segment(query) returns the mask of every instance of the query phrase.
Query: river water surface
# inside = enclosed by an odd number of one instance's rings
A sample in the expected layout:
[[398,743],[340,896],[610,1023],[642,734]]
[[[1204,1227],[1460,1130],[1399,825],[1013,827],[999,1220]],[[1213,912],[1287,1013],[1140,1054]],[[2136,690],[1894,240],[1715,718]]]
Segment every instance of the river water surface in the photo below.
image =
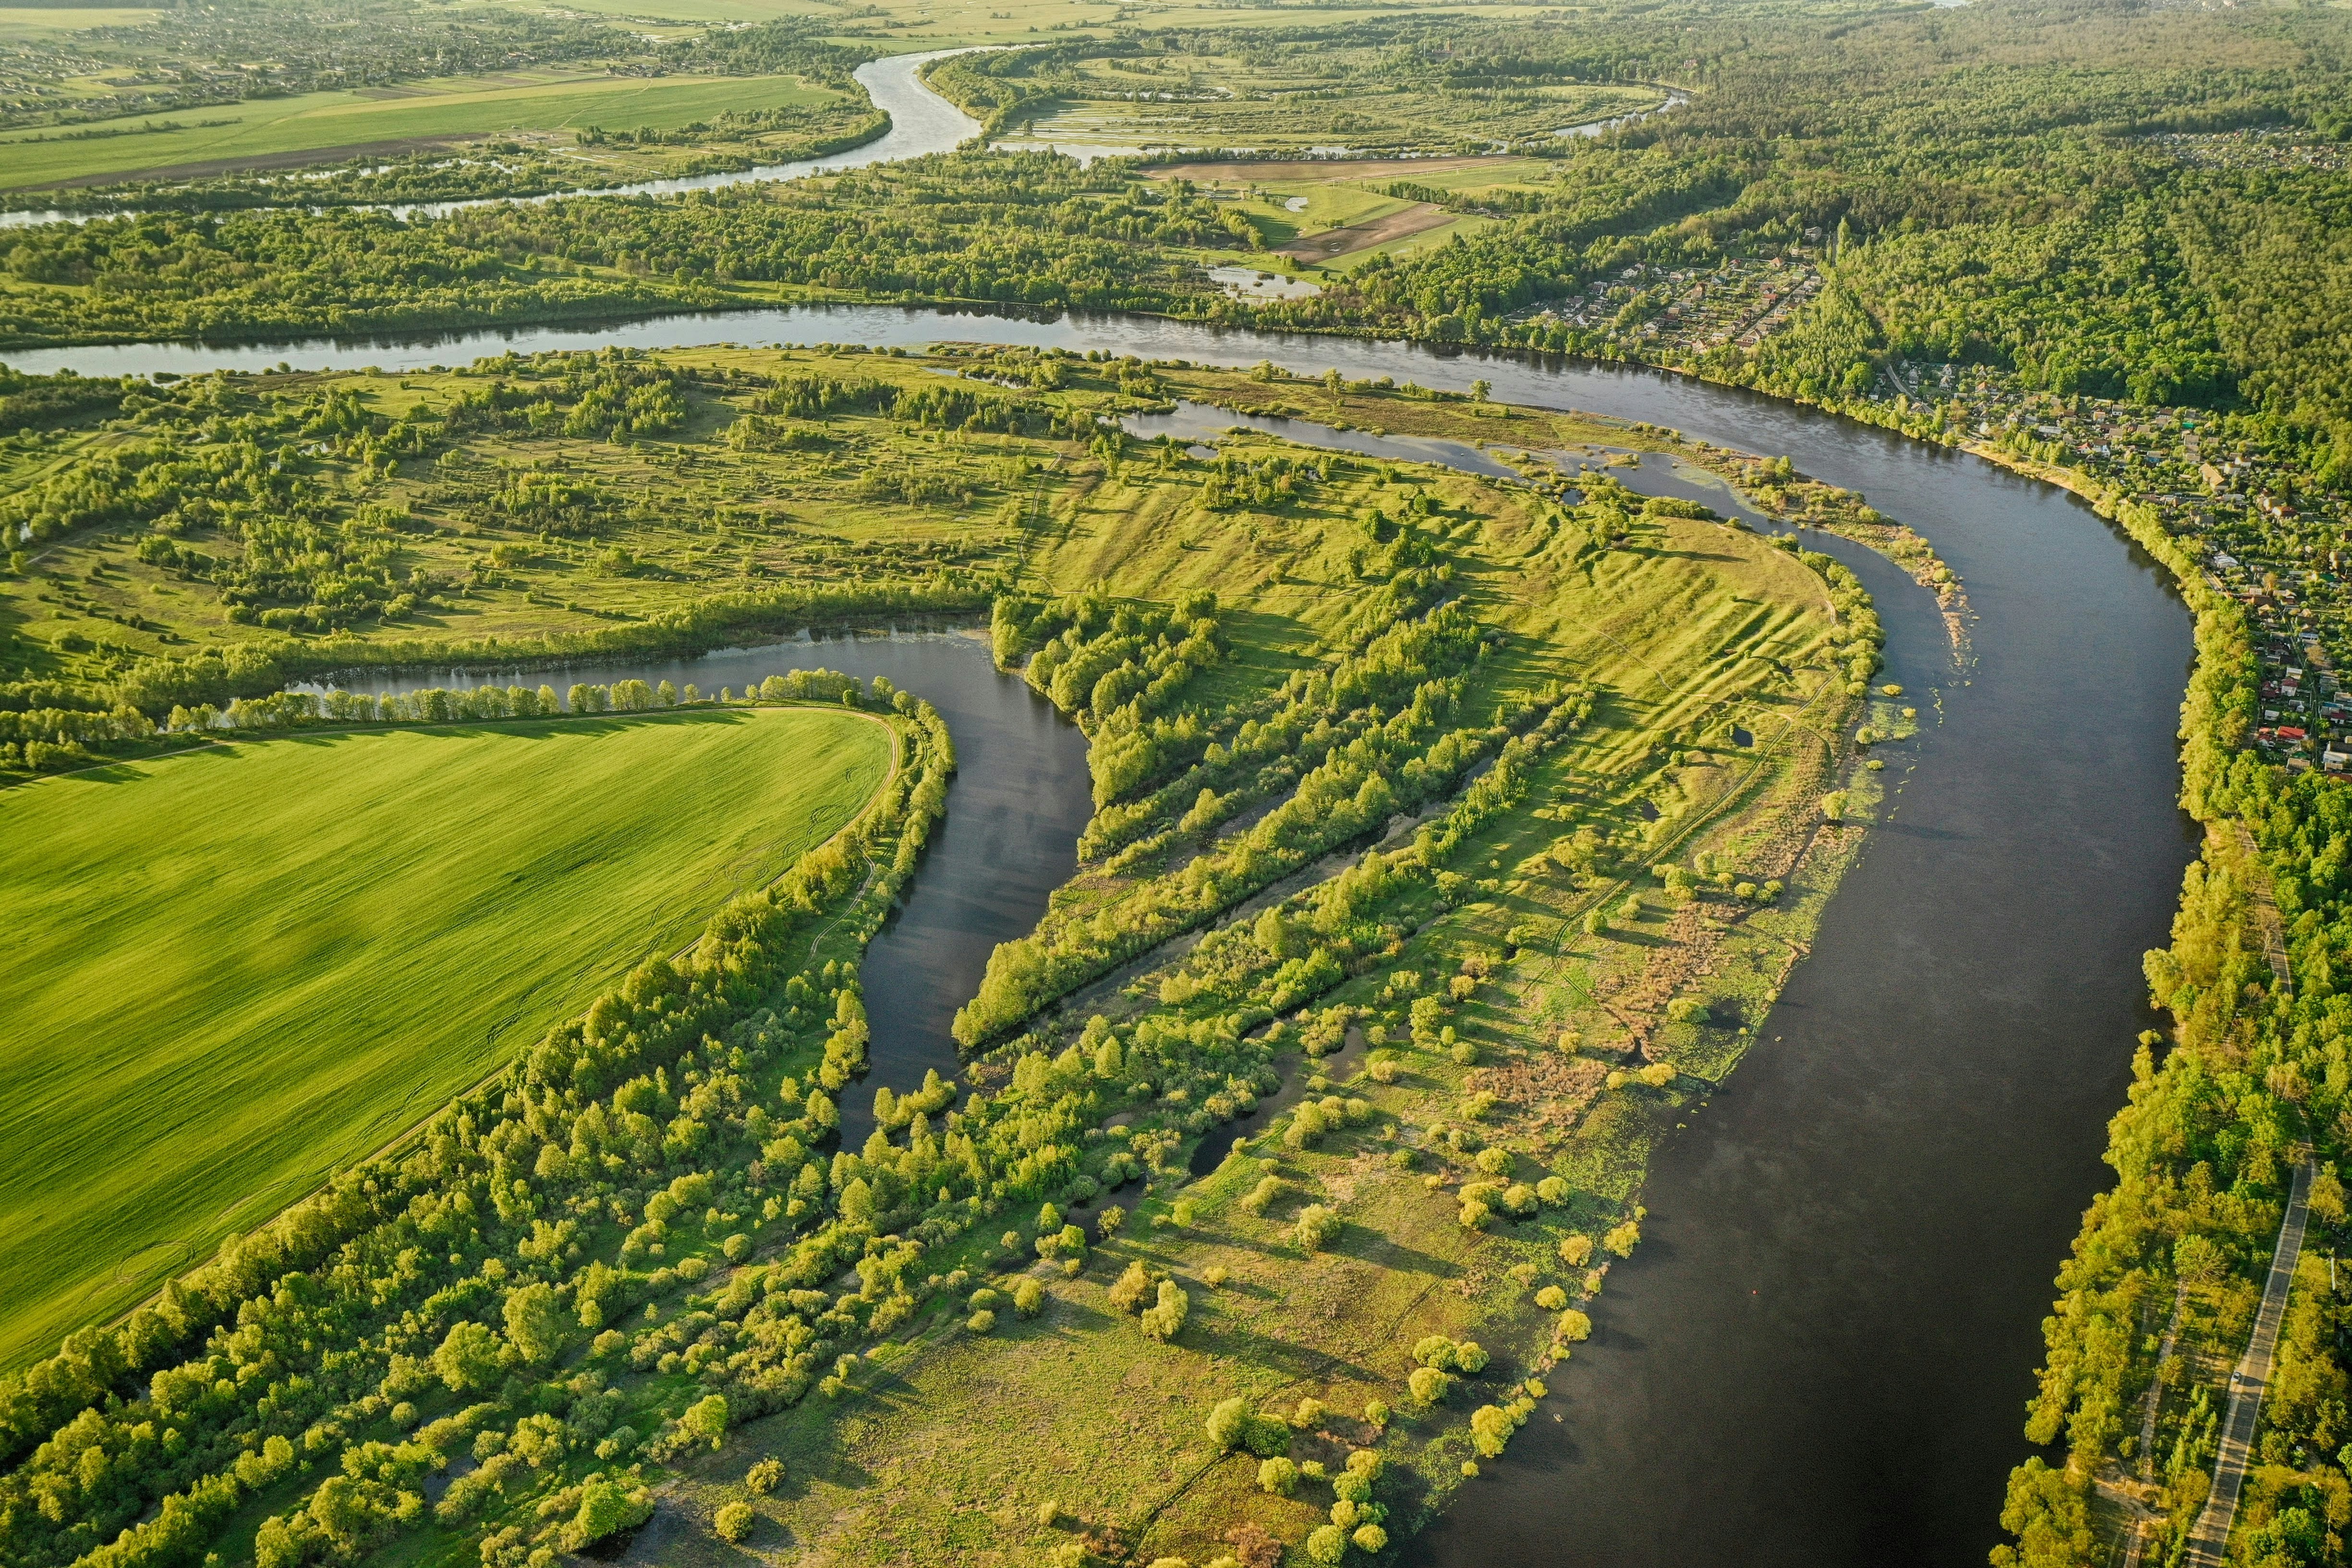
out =
[[[1458,389],[1483,376],[1497,399],[1647,420],[1794,462],[1919,528],[1966,581],[1976,612],[1974,665],[1955,676],[1928,597],[1874,558],[1858,561],[1890,626],[1891,675],[1941,714],[1744,1067],[1657,1154],[1646,1194],[1645,1244],[1598,1300],[1597,1329],[1511,1449],[1407,1555],[1430,1564],[1803,1564],[1807,1568],[1979,1564],[1995,1539],[2004,1474],[2026,1451],[2020,1433],[2054,1269],[2105,1172],[2097,1160],[2145,1013],[2139,952],[2162,942],[2193,839],[2178,809],[2173,728],[2191,655],[2189,617],[2157,566],[2072,496],[1976,459],[1759,396],[1643,371],[1444,354],[1399,342],[1228,331],[1142,318],[1027,320],[848,306],[641,321],[605,327],[216,349],[167,343],[11,356],[17,367],[116,374],[296,364],[407,368],[516,350],[800,340],[890,345],[971,339],[1412,380]],[[989,944],[1035,919],[1087,810],[1080,742],[972,650],[971,663],[866,668],[832,643],[809,657],[900,681],[948,710],[962,758],[948,829],[865,973],[877,1014],[877,1079],[904,1078],[878,1008],[915,1042],[904,1060],[945,1059],[940,1026],[972,988]],[[662,672],[717,686],[708,660]],[[967,679],[975,706],[951,710],[951,682]],[[962,833],[975,859],[947,854]]]
[[[945,813],[897,910],[869,946],[860,973],[871,1031],[872,1073],[842,1097],[844,1145],[860,1147],[872,1127],[872,1093],[886,1084],[899,1092],[919,1085],[929,1068],[954,1079],[960,1059],[949,1030],[955,1009],[974,993],[995,943],[1028,933],[1045,911],[1048,893],[1075,871],[1076,838],[1092,809],[1084,735],[1020,679],[995,670],[986,637],[951,632],[807,638],[677,659],[625,659],[569,665],[559,675],[517,674],[528,683],[692,682],[715,698],[724,687],[739,691],[790,668],[828,668],[870,680],[878,675],[933,703],[948,722],[959,756]],[[448,670],[394,678],[364,675],[337,683],[375,695],[434,686],[471,686],[508,672]]]

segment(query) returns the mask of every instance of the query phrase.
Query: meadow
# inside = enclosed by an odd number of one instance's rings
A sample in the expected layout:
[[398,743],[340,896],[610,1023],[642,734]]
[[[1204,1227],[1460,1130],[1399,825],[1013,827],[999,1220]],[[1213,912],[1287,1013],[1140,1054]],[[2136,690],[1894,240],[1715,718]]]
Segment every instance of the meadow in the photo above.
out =
[[1226,148],[1255,152],[1312,148],[1378,154],[1486,152],[1504,143],[1543,144],[1567,128],[1655,106],[1663,94],[1643,85],[1577,80],[1571,76],[1465,90],[1420,65],[1400,68],[1395,48],[1357,44],[1344,37],[1239,34],[1213,42],[1165,35],[1121,40],[1095,53],[1082,46],[999,68],[1042,95],[1005,124],[1008,144],[1067,141],[1153,148]]
[[0,994],[14,1091],[0,1119],[0,1363],[50,1351],[68,1328],[116,1315],[174,1273],[432,1112],[637,962],[682,943],[730,897],[762,884],[858,811],[888,770],[888,739],[871,719],[821,710],[758,709],[319,735],[228,745],[47,780],[0,798],[0,916],[19,936]]
[[[324,161],[365,150],[408,151],[419,144],[499,136],[573,134],[583,128],[674,130],[725,113],[847,105],[847,96],[793,76],[650,78],[545,69],[263,99],[163,117],[145,116],[75,127],[76,139],[62,139],[55,131],[30,131],[0,136],[0,188],[17,189],[75,182],[130,179],[167,171],[194,173],[274,163]],[[145,132],[141,126],[163,119],[183,128]]]

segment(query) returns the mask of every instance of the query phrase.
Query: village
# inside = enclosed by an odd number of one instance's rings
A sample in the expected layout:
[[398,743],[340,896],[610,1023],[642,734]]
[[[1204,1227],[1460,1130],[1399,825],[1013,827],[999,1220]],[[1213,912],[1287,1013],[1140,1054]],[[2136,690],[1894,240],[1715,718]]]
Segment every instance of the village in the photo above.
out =
[[1980,367],[1897,362],[1883,369],[1868,399],[1905,413],[1930,407],[1948,435],[1984,442],[2104,481],[2156,511],[2168,533],[2195,540],[2210,582],[2244,605],[2261,663],[2261,707],[2252,742],[2259,754],[2298,771],[2316,767],[2332,773],[2352,769],[2352,709],[2337,673],[2352,652],[2352,605],[2348,605],[2344,573],[2352,561],[2352,497],[2316,486],[2279,455],[2230,431],[2231,420],[2202,409],[2164,408],[2023,388],[2014,375]]

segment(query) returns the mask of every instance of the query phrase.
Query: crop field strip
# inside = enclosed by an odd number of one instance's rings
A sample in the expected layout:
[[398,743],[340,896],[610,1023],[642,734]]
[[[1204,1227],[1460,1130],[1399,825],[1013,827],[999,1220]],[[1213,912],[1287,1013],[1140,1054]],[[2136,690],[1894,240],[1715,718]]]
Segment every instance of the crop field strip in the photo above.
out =
[[[58,778],[7,798],[7,913],[38,932],[39,964],[16,968],[0,991],[22,1085],[5,1123],[6,1355],[19,1361],[66,1325],[116,1311],[234,1230],[244,1229],[474,1079],[569,1006],[827,837],[871,796],[887,764],[871,721],[828,712],[763,710],[370,733],[243,743]],[[403,982],[378,988],[368,978],[389,961]],[[142,851],[134,873],[120,849],[135,838]]]
[[[501,134],[572,132],[584,126],[673,129],[729,110],[811,107],[843,102],[842,96],[793,77],[646,79],[551,73],[422,82],[396,89],[340,90],[246,102],[170,117],[186,125],[183,130],[68,140],[40,131],[0,133],[0,188],[40,187],[335,159],[357,150],[407,151],[410,143],[475,141]],[[156,116],[75,127],[83,133],[132,131]]]

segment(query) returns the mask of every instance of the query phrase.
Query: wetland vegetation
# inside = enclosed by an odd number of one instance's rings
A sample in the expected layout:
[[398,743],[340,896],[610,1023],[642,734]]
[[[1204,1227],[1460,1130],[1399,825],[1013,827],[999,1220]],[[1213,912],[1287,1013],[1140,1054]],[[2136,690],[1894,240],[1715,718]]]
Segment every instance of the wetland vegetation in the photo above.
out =
[[[1846,564],[1746,518],[1797,521],[1885,552],[1933,594],[1962,653],[1969,604],[1929,540],[1780,457],[1378,377],[946,344],[509,355],[418,372],[0,378],[0,758],[18,963],[0,1002],[27,1092],[11,1109],[0,1556],[26,1564],[545,1563],[593,1545],[678,1563],[807,1552],[878,1564],[937,1545],[971,1563],[1391,1561],[1570,1379],[1609,1272],[1640,1247],[1650,1155],[1742,1059],[1864,841],[1927,698],[1885,679],[1879,614]],[[0,89],[14,197],[159,208],[0,237],[0,340],[15,346],[461,328],[827,300],[1104,310],[1672,367],[1983,457],[2084,495],[2176,581],[2198,623],[2181,758],[2204,847],[2146,983],[2159,1009],[2054,1309],[1994,1562],[2033,1568],[2185,1553],[2293,1168],[2320,1166],[2232,1551],[2256,1566],[2343,1562],[2352,1495],[2338,1289],[2345,1106],[2342,556],[2352,548],[2341,12],[2063,3],[1388,13],[875,6],[835,26],[713,5],[662,20],[356,3],[16,21]],[[925,694],[803,669],[740,694],[571,682],[561,665],[892,624],[962,626],[1088,742],[1077,871],[958,998],[950,1075],[869,1060],[867,945],[919,875],[956,754]],[[394,216],[380,201],[509,195],[793,159],[881,131],[850,69],[889,51],[966,41],[1023,46],[940,61],[928,79],[1003,140],[1200,146],[1186,164],[980,146],[777,184]],[[1122,425],[1177,404],[1458,443],[1454,468],[1241,426],[1197,445]],[[1621,483],[1644,451],[1706,480],[1707,504]],[[337,685],[448,668],[484,673],[383,703]],[[1554,132],[1662,99],[1689,101],[1595,137]]]

